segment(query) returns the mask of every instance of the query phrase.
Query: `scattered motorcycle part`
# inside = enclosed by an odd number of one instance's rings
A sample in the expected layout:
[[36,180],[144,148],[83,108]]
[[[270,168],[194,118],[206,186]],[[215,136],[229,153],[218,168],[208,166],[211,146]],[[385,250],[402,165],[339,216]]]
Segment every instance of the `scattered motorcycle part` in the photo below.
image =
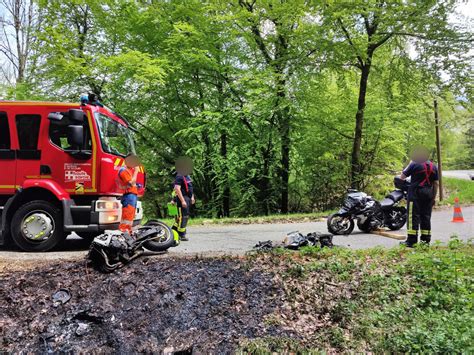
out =
[[68,302],[71,298],[71,296],[70,292],[66,289],[59,289],[59,290],[55,292],[52,296],[52,299],[55,305],[56,306],[60,304],[64,304]]
[[254,247],[255,250],[265,252],[273,249],[278,247],[282,247],[293,250],[296,250],[304,246],[318,246],[322,248],[325,247],[332,247],[333,245],[332,241],[333,235],[329,234],[324,234],[317,232],[310,233],[305,236],[298,231],[294,231],[287,234],[285,238],[281,244],[275,244],[271,241],[264,241],[257,243]]

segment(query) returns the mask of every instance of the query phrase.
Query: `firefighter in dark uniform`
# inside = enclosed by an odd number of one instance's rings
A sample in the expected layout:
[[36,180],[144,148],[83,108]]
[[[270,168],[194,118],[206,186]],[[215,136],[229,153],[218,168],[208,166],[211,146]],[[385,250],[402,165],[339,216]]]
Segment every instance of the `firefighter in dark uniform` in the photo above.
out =
[[430,244],[431,238],[431,215],[435,200],[438,188],[438,169],[436,165],[429,160],[429,153],[427,149],[423,148],[417,148],[412,155],[412,160],[408,166],[403,170],[401,177],[403,179],[411,177],[410,187],[408,191],[407,206],[407,240],[402,243],[409,247],[413,247],[418,241],[418,231],[420,230],[421,234],[420,239],[422,243]]
[[192,168],[192,161],[188,158],[179,158],[176,165],[177,174],[174,183],[174,195],[175,193],[174,201],[177,205],[178,209],[178,213],[175,218],[175,222],[172,228],[173,232],[178,234],[180,241],[187,241],[186,232],[186,228],[190,213],[190,205],[195,204],[195,200],[192,182],[190,175]]

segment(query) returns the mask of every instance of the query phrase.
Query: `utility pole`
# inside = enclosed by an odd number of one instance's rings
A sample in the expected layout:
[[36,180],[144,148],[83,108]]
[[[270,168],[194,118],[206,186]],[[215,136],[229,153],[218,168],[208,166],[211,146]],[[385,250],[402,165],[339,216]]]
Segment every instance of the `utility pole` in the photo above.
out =
[[438,107],[438,103],[436,99],[434,99],[434,113],[435,121],[436,143],[437,157],[438,163],[439,185],[439,198],[441,202],[443,199],[443,193],[442,174],[442,170],[441,149],[440,139],[439,122]]

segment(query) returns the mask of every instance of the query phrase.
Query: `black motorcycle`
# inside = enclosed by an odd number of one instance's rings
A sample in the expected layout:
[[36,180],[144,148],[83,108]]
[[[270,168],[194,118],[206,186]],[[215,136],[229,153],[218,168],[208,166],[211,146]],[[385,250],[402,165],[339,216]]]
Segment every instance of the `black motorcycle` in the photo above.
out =
[[175,242],[173,234],[171,230],[165,223],[158,221],[149,221],[146,225],[134,230],[131,235],[117,231],[113,231],[107,232],[95,238],[91,245],[87,258],[95,269],[105,273],[109,273],[124,266],[145,253],[160,253],[164,252],[171,247],[175,246]]
[[406,208],[399,205],[401,201],[405,199],[409,185],[407,181],[401,179],[397,176],[394,180],[395,190],[390,193],[382,200],[378,201],[367,195],[366,193],[351,189],[349,189],[341,209],[328,217],[327,222],[328,229],[330,233],[338,235],[347,235],[353,232],[354,226],[354,220],[357,220],[357,225],[360,230],[367,233],[379,228],[387,227],[391,230],[398,230],[402,228],[406,222]]

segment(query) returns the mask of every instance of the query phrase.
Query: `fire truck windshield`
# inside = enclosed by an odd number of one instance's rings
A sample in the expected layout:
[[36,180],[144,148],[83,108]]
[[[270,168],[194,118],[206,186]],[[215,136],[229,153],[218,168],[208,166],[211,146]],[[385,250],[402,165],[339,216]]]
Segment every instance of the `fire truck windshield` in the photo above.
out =
[[102,147],[105,152],[116,155],[125,156],[130,153],[136,154],[135,150],[135,146],[131,130],[109,117],[100,113],[96,113],[95,117],[99,132]]

